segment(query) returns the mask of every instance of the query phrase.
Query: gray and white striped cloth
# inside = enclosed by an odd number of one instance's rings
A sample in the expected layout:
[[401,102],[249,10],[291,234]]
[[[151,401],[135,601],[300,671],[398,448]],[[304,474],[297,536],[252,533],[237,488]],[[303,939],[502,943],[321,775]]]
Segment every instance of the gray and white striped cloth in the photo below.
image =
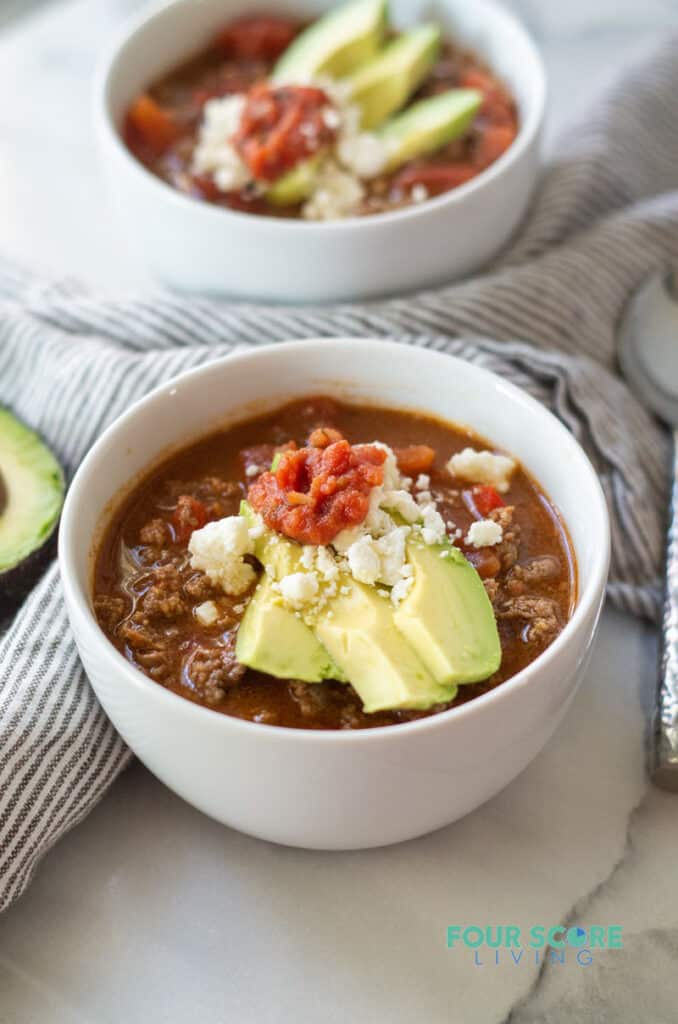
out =
[[[394,337],[453,353],[492,369],[529,390],[555,411],[586,447],[601,476],[613,519],[613,557],[609,596],[618,607],[650,619],[658,613],[666,438],[615,374],[614,331],[627,298],[649,273],[678,259],[678,141],[678,50],[673,39],[648,61],[629,72],[564,140],[546,173],[528,222],[508,254],[485,276],[440,290],[376,303],[318,308],[268,308],[171,297],[105,297],[71,282],[38,280],[16,268],[0,264],[0,400],[45,436],[71,475],[98,434],[130,403],[172,375],[244,345],[260,345],[295,337],[343,335]],[[100,709],[80,665],[68,627],[57,569],[52,565],[22,607],[0,643],[0,909],[22,894],[43,854],[93,807],[128,761],[129,753]]]

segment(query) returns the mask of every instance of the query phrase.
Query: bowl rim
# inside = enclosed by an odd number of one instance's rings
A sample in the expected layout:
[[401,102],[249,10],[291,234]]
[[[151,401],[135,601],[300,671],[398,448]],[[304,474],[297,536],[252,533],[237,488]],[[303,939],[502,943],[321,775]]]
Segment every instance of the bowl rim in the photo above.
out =
[[377,223],[386,225],[408,220],[422,214],[461,204],[468,197],[484,189],[520,159],[538,137],[543,122],[547,95],[547,83],[545,67],[538,48],[529,31],[520,19],[496,0],[474,0],[475,6],[486,15],[488,23],[502,22],[521,37],[529,53],[536,85],[527,119],[520,123],[517,137],[505,152],[489,166],[469,181],[435,197],[427,198],[424,202],[363,217],[353,216],[323,221],[314,221],[247,213],[218,206],[184,194],[147,169],[128,149],[114,120],[110,102],[110,89],[122,52],[136,35],[174,9],[189,6],[193,0],[151,0],[144,7],[126,20],[100,59],[95,76],[93,99],[95,129],[102,134],[131,173],[148,187],[157,187],[166,200],[178,205],[179,209],[199,211],[196,215],[207,218],[224,217],[226,225],[235,218],[242,224],[246,223],[254,229],[265,228],[280,234],[301,230],[319,235],[351,230],[367,231]]
[[[553,413],[524,390],[484,367],[447,353],[394,340],[371,337],[315,337],[292,340],[227,354],[180,373],[158,385],[118,416],[95,441],[80,464],[68,489],[59,527],[59,564],[72,632],[76,635],[70,608],[75,608],[92,638],[133,687],[144,689],[154,700],[176,702],[182,713],[215,728],[243,730],[253,740],[266,737],[274,741],[310,743],[374,743],[380,739],[405,737],[463,720],[529,686],[537,672],[553,666],[564,649],[593,615],[594,624],[602,605],[608,573],[611,541],[608,508],[599,478],[588,456],[576,439]],[[521,403],[537,416],[549,419],[579,463],[590,483],[589,497],[597,504],[597,514],[594,518],[599,530],[592,563],[584,588],[580,586],[575,609],[562,631],[547,649],[523,669],[496,687],[458,706],[415,721],[358,730],[310,730],[260,723],[213,711],[164,688],[131,664],[114,646],[106,636],[94,616],[87,586],[80,587],[74,562],[78,530],[77,520],[79,503],[86,499],[86,483],[102,453],[115,448],[117,433],[141,412],[169,396],[176,385],[209,376],[216,366],[231,365],[236,362],[261,362],[273,351],[287,351],[292,358],[327,344],[352,345],[356,343],[380,345],[380,351],[395,357],[404,349],[430,359],[452,361],[496,387],[498,381],[502,391]],[[96,529],[87,539],[89,557],[96,537]],[[103,508],[96,527],[107,514]]]

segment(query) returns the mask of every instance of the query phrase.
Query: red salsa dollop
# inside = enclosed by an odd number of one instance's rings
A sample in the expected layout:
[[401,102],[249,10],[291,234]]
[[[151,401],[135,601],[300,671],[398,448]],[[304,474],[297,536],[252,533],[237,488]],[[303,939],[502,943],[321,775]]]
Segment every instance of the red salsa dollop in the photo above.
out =
[[268,527],[294,540],[304,543],[322,545],[329,543],[344,529],[356,526],[364,521],[368,513],[370,491],[383,483],[386,453],[382,448],[367,444],[352,445],[343,438],[322,446],[309,446],[281,453],[275,470],[261,474],[249,487],[248,502],[262,517]]
[[334,141],[337,129],[326,122],[325,112],[330,100],[323,90],[315,87],[295,86],[274,87],[262,82],[252,87],[248,93],[239,128],[232,140],[255,180],[272,182],[291,169],[299,162],[313,155],[322,147]]

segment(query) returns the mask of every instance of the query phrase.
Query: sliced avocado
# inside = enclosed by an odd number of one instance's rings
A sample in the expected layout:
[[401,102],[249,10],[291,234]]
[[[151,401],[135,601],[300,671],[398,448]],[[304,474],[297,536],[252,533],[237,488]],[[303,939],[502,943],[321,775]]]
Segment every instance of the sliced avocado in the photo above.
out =
[[360,67],[347,80],[350,90],[350,99],[361,108],[361,126],[365,131],[374,128],[401,108],[421,83],[438,56],[440,49],[441,31],[437,25],[427,24],[399,36],[383,48],[377,55]]
[[[259,537],[254,540],[254,554],[257,559],[264,567],[270,570],[274,579],[278,580],[286,575],[299,571],[302,549],[300,544],[270,530],[265,528]],[[245,517],[252,526],[260,522],[259,518],[246,500],[242,500],[240,504],[240,515]]]
[[[282,606],[272,586],[272,580],[264,573],[257,586],[239,628],[236,644],[236,656],[239,662],[253,669],[281,678],[315,682],[325,679],[343,680],[343,675],[312,631],[294,612]],[[255,555],[265,568],[269,568],[275,579],[300,570],[301,547],[295,542],[266,530],[255,542]],[[247,502],[242,501],[240,511],[251,523],[255,521],[255,514]]]
[[2,597],[17,596],[31,585],[48,551],[48,542],[53,537],[63,503],[64,481],[62,470],[55,458],[37,435],[13,416],[7,409],[0,408],[0,593]]
[[367,713],[390,709],[426,709],[437,703],[451,701],[456,694],[456,686],[442,686],[437,683],[420,658],[395,626],[393,608],[389,599],[380,595],[375,588],[354,581],[347,577],[344,581],[348,594],[338,593],[319,614],[313,626],[315,634],[359,695]]
[[390,154],[386,169],[391,171],[412,159],[432,153],[465,133],[471,124],[482,103],[482,93],[473,89],[454,89],[419,101],[383,124],[376,134],[388,147]]
[[414,584],[394,613],[395,625],[409,644],[419,655],[435,679],[443,685],[470,683],[486,679],[498,669],[501,661],[501,648],[493,609],[481,579],[476,570],[458,549],[449,543],[429,546],[414,538],[407,542],[407,558],[414,568]]
[[305,623],[280,604],[280,599],[273,589],[271,580],[264,574],[259,582],[250,601],[238,631],[235,654],[239,662],[259,671],[283,679],[297,679],[307,682],[318,682],[325,679],[338,678],[338,671],[328,654]]
[[320,76],[340,77],[350,73],[359,65],[374,55],[381,44],[387,23],[387,0],[354,0],[330,11],[299,34],[283,53],[273,69],[272,77],[273,83],[304,81]]
[[291,170],[275,181],[271,187],[266,191],[266,198],[275,205],[284,206],[294,205],[303,201],[312,193],[315,185],[318,170],[324,154],[319,152],[312,157],[301,162]]

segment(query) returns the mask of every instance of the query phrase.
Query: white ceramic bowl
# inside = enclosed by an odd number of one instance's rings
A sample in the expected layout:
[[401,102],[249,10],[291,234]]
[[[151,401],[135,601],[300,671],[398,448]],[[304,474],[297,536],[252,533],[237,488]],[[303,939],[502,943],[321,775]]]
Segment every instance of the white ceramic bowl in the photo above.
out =
[[[392,843],[425,833],[460,818],[498,792],[532,760],[559,723],[579,682],[601,608],[609,560],[609,531],[606,505],[595,472],[581,448],[560,422],[529,396],[485,370],[443,354],[385,341],[325,339],[282,344],[225,358],[175,378],[132,407],[103,434],[82,463],[67,496],[60,529],[60,563],[67,605],[80,654],[97,696],[117,729],[147,767],[181,796],[217,820],[248,833],[280,843],[311,848],[360,848]],[[573,617],[557,640],[528,668],[494,690],[458,708],[412,723],[357,732],[314,732],[250,723],[207,710],[167,691],[134,668],[105,638],[90,609],[92,550],[106,509],[136,475],[173,447],[181,447],[219,427],[297,396],[320,393],[428,412],[468,426],[518,456],[559,507],[569,527],[579,567],[579,597]]]
[[[508,84],[519,105],[521,125],[517,140],[493,166],[464,186],[422,204],[390,213],[322,224],[254,216],[226,210],[184,196],[150,173],[128,152],[120,137],[120,125],[129,102],[151,81],[206,45],[217,27],[252,7],[243,0],[174,0],[134,19],[113,47],[102,68],[96,92],[95,119],[104,170],[136,248],[142,251],[153,272],[164,282],[176,288],[255,299],[300,302],[361,299],[450,281],[483,266],[509,238],[525,212],[537,176],[539,143],[545,100],[545,80],[541,60],[528,35],[515,18],[491,0],[439,0],[432,13],[429,0],[392,0],[393,23],[403,27],[431,17],[437,18],[453,37],[480,53]],[[330,6],[326,0],[280,0],[275,10],[314,17]]]

